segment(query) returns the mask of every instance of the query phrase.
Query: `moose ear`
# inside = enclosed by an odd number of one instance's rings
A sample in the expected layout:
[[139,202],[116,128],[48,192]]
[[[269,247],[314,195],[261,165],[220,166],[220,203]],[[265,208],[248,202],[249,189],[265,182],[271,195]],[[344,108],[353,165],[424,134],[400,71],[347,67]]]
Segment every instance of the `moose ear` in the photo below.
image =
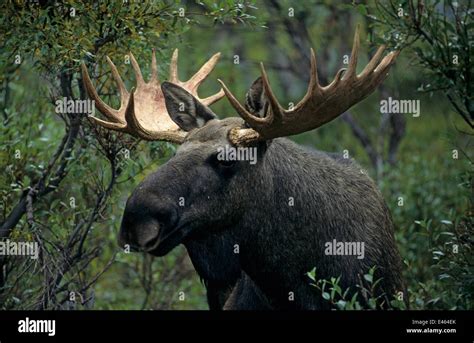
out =
[[171,118],[179,127],[185,131],[187,131],[204,126],[206,122],[212,119],[216,119],[217,117],[212,110],[203,104],[183,88],[170,82],[164,82],[161,86],[165,101],[167,111]]
[[262,79],[263,78],[259,77],[253,82],[246,95],[245,108],[250,112],[255,115],[259,117],[265,117],[268,106],[268,103],[265,96]]

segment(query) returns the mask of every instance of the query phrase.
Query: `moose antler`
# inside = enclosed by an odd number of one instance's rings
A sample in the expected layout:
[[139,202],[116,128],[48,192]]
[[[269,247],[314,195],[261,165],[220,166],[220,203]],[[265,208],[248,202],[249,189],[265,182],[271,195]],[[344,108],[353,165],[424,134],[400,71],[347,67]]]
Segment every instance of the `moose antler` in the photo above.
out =
[[[128,92],[113,62],[107,56],[107,60],[112,70],[112,74],[119,90],[121,101],[120,108],[116,110],[104,103],[100,98],[90,79],[86,66],[82,63],[82,74],[85,88],[90,98],[94,100],[97,108],[109,121],[103,120],[93,116],[89,117],[95,123],[106,128],[131,134],[146,140],[158,140],[167,141],[179,144],[183,142],[186,133],[177,126],[169,116],[166,108],[163,94],[157,74],[157,68],[155,51],[153,48],[151,74],[149,82],[144,81],[140,68],[132,53],[130,53],[131,62],[135,73],[137,85],[136,90]],[[184,83],[178,79],[178,48],[173,53],[170,65],[169,81],[178,85],[185,89],[205,105],[210,105],[223,97],[224,93],[222,89],[217,93],[201,100],[197,94],[198,87],[207,77],[215,66],[221,53],[214,54],[201,68],[196,74]]]
[[285,110],[279,103],[272,90],[264,67],[261,62],[262,82],[265,96],[269,104],[267,112],[264,117],[258,117],[248,111],[239,102],[222,81],[218,80],[222,86],[226,96],[231,104],[251,128],[235,128],[230,131],[229,138],[235,145],[243,145],[260,140],[265,140],[292,135],[315,129],[334,119],[373,92],[378,85],[385,79],[389,68],[397,57],[399,52],[392,52],[386,56],[379,62],[386,47],[381,46],[362,72],[357,76],[356,70],[359,47],[359,27],[356,28],[350,62],[347,70],[344,68],[338,71],[333,81],[328,85],[323,87],[319,84],[317,72],[316,58],[313,49],[311,49],[311,73],[309,85],[306,94],[300,102],[290,110]]

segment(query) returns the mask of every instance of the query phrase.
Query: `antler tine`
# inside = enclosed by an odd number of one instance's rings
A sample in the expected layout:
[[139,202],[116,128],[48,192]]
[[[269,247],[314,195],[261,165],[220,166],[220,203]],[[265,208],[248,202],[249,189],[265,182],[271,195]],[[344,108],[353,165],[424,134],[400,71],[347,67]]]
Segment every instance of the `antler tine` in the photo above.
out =
[[86,91],[89,95],[94,101],[95,105],[100,112],[104,114],[107,118],[115,122],[120,122],[119,118],[117,117],[118,111],[105,104],[99,96],[96,90],[93,85],[87,70],[87,68],[83,62],[81,66],[83,81]]
[[172,56],[169,69],[169,81],[173,83],[177,83],[179,82],[178,77],[178,68],[177,64],[178,56],[178,49],[175,49],[172,55]]
[[215,94],[210,96],[203,99],[201,99],[201,101],[204,105],[208,106],[214,103],[219,100],[223,97],[225,96],[224,90],[221,88],[218,93]]
[[137,87],[140,87],[144,85],[145,83],[142,75],[141,70],[132,52],[129,52],[130,57],[131,59],[132,67],[133,67],[136,79]]
[[106,59],[111,68],[113,77],[119,89],[119,91],[121,99],[121,107],[126,105],[128,98],[129,94],[122,79],[121,78],[115,65],[107,55]]
[[151,69],[151,73],[149,82],[159,82],[158,78],[157,67],[156,56],[156,52],[154,48],[152,50],[152,58]]
[[322,88],[326,91],[330,89],[336,88],[341,82],[344,76],[347,71],[347,68],[343,68],[339,69],[334,78],[332,82],[328,85]]
[[357,76],[357,70],[356,72],[358,57],[360,41],[359,36],[360,25],[357,25],[354,37],[353,45],[350,59],[349,64],[347,71],[344,75],[343,78],[345,79],[349,78],[353,78]]
[[135,91],[136,90],[132,89],[130,95],[129,101],[125,112],[125,120],[130,131],[136,133],[140,138],[148,140],[153,140],[151,139],[147,139],[146,135],[142,132],[143,129],[138,120],[135,114],[135,104],[134,95]]
[[171,82],[181,86],[189,92],[205,105],[210,105],[219,100],[225,95],[224,91],[222,89],[217,93],[213,95],[203,99],[200,98],[197,93],[197,90],[201,83],[207,78],[214,68],[217,63],[219,59],[221,54],[219,53],[214,54],[188,81],[184,82],[179,80],[178,71],[178,48],[173,53],[170,65],[169,74],[169,82]]
[[362,77],[374,71],[374,70],[378,65],[385,49],[385,45],[381,45],[377,50],[376,52],[359,76]]
[[319,81],[317,69],[317,64],[315,51],[311,47],[311,68],[310,79],[306,93],[302,100],[294,107],[295,110],[303,105],[312,97],[317,96],[321,96],[322,91],[322,87],[320,86]]
[[312,93],[319,91],[320,92],[321,87],[319,83],[318,73],[317,68],[317,63],[316,56],[315,52],[313,48],[311,48],[311,71],[310,80],[309,84],[308,89]]
[[375,79],[373,82],[376,86],[380,83],[386,78],[388,74],[388,70],[394,62],[398,55],[399,55],[400,51],[394,51],[392,52],[386,56],[384,58],[376,68],[373,73],[374,74],[376,75]]
[[379,65],[375,68],[374,73],[381,73],[389,67],[391,66],[391,65],[398,56],[400,53],[400,51],[393,51],[383,58]]
[[198,72],[197,72],[186,82],[185,83],[189,90],[190,90],[192,94],[199,86],[208,76],[212,71],[217,63],[219,59],[221,54],[220,53],[216,53],[202,66]]
[[94,123],[100,126],[104,127],[108,129],[119,131],[126,131],[126,129],[127,125],[124,123],[116,123],[103,120],[99,118],[92,116],[87,117]]
[[260,118],[255,116],[246,110],[244,106],[240,104],[240,103],[221,79],[216,80],[220,83],[227,98],[231,104],[238,113],[240,117],[246,121],[250,126],[260,126],[265,124],[269,122],[269,117]]
[[[379,64],[374,67],[372,67],[373,71],[365,71],[366,67],[364,70],[358,77],[359,81],[364,85],[366,85],[367,90],[373,90],[386,78],[388,74],[388,70],[393,63],[395,59],[398,55],[400,51],[394,51],[385,56]],[[380,59],[380,57],[374,55],[372,59],[369,64],[375,59]],[[378,50],[376,54],[377,55]]]
[[270,108],[265,115],[268,117],[267,126],[274,121],[281,122],[283,117],[284,110],[277,100],[275,95],[272,90],[263,63],[260,63],[261,74],[264,91],[264,93],[270,104]]

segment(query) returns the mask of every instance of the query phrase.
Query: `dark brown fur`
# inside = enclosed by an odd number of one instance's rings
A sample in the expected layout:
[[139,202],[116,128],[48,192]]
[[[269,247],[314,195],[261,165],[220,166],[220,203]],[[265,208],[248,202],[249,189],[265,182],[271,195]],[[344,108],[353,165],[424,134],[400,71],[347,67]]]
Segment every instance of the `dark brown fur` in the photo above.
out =
[[[208,288],[210,308],[243,309],[328,309],[328,304],[311,285],[306,273],[316,266],[318,278],[341,277],[340,285],[344,289],[350,287],[354,290],[362,275],[373,266],[377,266],[376,278],[383,278],[378,292],[391,296],[405,289],[401,273],[401,259],[395,244],[390,214],[376,185],[356,163],[332,157],[323,152],[307,150],[286,139],[257,143],[258,161],[254,166],[242,160],[229,167],[214,160],[217,149],[231,143],[227,139],[229,129],[245,125],[241,119],[231,118],[222,120],[209,120],[202,126],[192,130],[173,158],[143,181],[128,200],[121,231],[122,243],[127,242],[160,257],[182,242],[185,246],[196,269]],[[354,256],[325,256],[325,243],[334,240],[345,242],[365,242],[365,259],[358,259]],[[179,206],[180,198],[185,200],[185,206]],[[200,115],[190,111],[191,115]]]

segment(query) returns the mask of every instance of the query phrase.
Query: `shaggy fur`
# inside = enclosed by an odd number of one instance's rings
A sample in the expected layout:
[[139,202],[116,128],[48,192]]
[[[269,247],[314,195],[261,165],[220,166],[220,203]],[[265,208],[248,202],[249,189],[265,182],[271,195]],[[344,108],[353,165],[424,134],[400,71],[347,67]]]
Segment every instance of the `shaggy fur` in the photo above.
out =
[[[177,211],[178,223],[186,223],[186,233],[177,244],[184,243],[198,274],[203,278],[208,288],[211,308],[221,308],[229,291],[241,277],[241,271],[245,272],[246,277],[233,294],[233,299],[237,299],[243,288],[256,285],[257,290],[247,292],[265,295],[265,301],[261,302],[262,308],[268,308],[267,299],[271,307],[277,309],[321,309],[327,307],[310,283],[306,273],[316,266],[319,278],[341,277],[341,288],[354,287],[371,266],[377,266],[376,277],[382,277],[381,290],[390,295],[404,290],[401,274],[401,260],[394,241],[392,224],[389,212],[375,184],[356,163],[345,162],[318,151],[310,152],[286,139],[280,139],[258,145],[259,159],[255,166],[241,160],[230,168],[221,169],[213,159],[218,146],[230,143],[226,139],[229,128],[244,124],[240,119],[211,120],[204,127],[192,131],[175,156],[142,183],[128,201],[123,223],[128,223],[127,217],[141,208],[142,223],[145,208],[150,208],[146,213],[153,215],[156,202]],[[345,242],[365,242],[365,259],[358,259],[354,256],[326,256],[324,243],[334,240]],[[132,226],[122,226],[122,231],[135,232],[140,223],[132,220]],[[176,206],[180,197],[185,198],[185,207]],[[246,307],[240,302],[236,301],[236,308]],[[248,308],[257,308],[256,304],[248,303]],[[251,295],[253,301],[263,298]],[[233,252],[237,246],[239,254]],[[166,225],[159,225],[162,231]],[[232,308],[231,302],[225,308]]]
[[[120,238],[122,244],[126,243],[157,256],[163,256],[180,244],[185,245],[194,266],[207,288],[210,309],[327,309],[328,304],[311,284],[306,273],[316,267],[317,278],[341,277],[340,285],[343,290],[350,287],[352,293],[371,267],[376,266],[375,279],[382,278],[378,294],[389,298],[401,291],[406,295],[401,270],[401,259],[395,244],[390,214],[376,185],[356,163],[338,156],[318,151],[310,151],[284,138],[257,143],[258,159],[256,165],[244,160],[225,164],[216,157],[218,149],[229,145],[228,134],[233,127],[244,127],[245,123],[239,118],[215,119],[215,114],[178,86],[165,82],[162,87],[170,116],[179,125],[190,132],[174,157],[143,181],[128,199],[122,224]],[[366,257],[325,255],[325,244],[334,240],[341,242],[364,242]],[[254,102],[265,97],[257,96],[262,91],[257,81],[251,90],[255,96]],[[180,102],[192,105],[179,112]]]

